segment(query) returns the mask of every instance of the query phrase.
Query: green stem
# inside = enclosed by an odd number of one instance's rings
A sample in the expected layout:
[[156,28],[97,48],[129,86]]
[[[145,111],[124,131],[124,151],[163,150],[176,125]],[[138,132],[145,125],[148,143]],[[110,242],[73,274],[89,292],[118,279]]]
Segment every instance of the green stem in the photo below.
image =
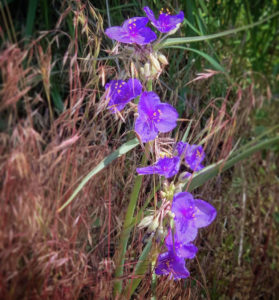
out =
[[147,91],[152,91],[152,79],[149,79],[147,82]]

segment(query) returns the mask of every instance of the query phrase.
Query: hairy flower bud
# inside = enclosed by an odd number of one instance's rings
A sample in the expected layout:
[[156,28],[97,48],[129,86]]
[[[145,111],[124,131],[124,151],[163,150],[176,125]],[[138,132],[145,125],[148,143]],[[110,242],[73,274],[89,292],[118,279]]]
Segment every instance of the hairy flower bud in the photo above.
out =
[[153,215],[149,215],[149,216],[144,217],[138,225],[139,228],[142,229],[146,227],[149,227],[150,226],[152,222],[154,217]]
[[159,226],[159,228],[157,230],[156,234],[158,238],[158,239],[163,240],[165,237],[166,236],[166,232],[164,231],[163,226]]
[[150,64],[148,63],[147,62],[144,66],[144,74],[147,78],[148,77],[151,75],[150,70]]
[[140,73],[144,78],[145,76],[145,72],[143,67],[140,67]]
[[167,65],[168,64],[168,60],[167,60],[166,56],[160,53],[158,56],[159,61],[164,65]]
[[161,71],[161,67],[159,62],[157,58],[156,58],[154,54],[150,53],[149,58],[151,62],[152,67],[153,67],[158,71],[156,72],[160,72]]
[[158,217],[154,218],[156,219],[153,219],[149,226],[147,230],[148,233],[155,232],[157,229],[159,225]]

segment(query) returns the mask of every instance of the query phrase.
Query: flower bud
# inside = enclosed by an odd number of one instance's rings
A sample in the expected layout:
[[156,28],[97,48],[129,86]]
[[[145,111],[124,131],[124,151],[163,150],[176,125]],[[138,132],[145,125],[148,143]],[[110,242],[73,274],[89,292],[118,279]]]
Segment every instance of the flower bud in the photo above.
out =
[[144,73],[145,77],[149,77],[151,75],[150,72],[150,64],[148,63],[147,62],[144,66]]
[[175,215],[172,211],[168,211],[167,213],[170,218],[173,219],[174,219]]
[[184,184],[183,183],[179,183],[176,187],[175,190],[174,194],[175,192],[175,194],[178,193],[182,192]]
[[166,192],[160,191],[160,194],[162,198],[166,198],[167,195]]
[[151,76],[153,77],[154,75],[154,77],[158,74],[158,70],[152,65],[151,70]]
[[140,67],[140,73],[144,78],[145,76],[145,71],[143,67]]
[[153,220],[153,216],[151,215],[144,217],[138,225],[139,228],[142,229],[146,227],[149,227],[151,224]]
[[157,229],[159,225],[158,217],[156,217],[150,224],[147,230],[148,233],[155,232]]
[[163,228],[163,226],[159,226],[159,227],[156,233],[157,237],[161,240],[163,240],[165,238],[166,234]]
[[162,71],[161,70],[160,64],[157,58],[151,53],[150,52],[149,58],[151,62],[152,67],[154,67],[157,71],[158,72]]
[[185,183],[187,179],[191,176],[191,173],[190,173],[186,171],[187,172],[182,172],[179,176],[178,181],[184,183]]
[[164,65],[167,65],[168,64],[168,60],[167,60],[166,56],[160,53],[158,56],[159,61]]

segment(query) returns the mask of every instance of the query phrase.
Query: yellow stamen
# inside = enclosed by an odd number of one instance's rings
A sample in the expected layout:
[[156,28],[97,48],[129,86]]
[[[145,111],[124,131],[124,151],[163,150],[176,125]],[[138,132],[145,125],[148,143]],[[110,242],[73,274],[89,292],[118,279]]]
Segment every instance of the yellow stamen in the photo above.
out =
[[168,157],[172,157],[172,155],[166,152],[160,152],[160,157],[163,158]]

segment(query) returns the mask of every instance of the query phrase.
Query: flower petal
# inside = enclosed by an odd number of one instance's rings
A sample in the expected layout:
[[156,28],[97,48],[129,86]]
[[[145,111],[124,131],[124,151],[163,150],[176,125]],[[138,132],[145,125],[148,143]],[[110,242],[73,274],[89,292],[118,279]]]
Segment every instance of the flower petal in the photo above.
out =
[[138,105],[138,110],[139,114],[141,114],[148,115],[148,116],[152,115],[155,110],[156,105],[159,104],[160,104],[160,99],[158,95],[156,93],[152,92],[143,92],[141,95]]
[[115,113],[122,110],[123,108],[124,110],[124,108],[127,103],[116,103],[112,100],[110,100],[108,104],[108,109],[110,109],[112,113]]
[[[160,32],[165,33],[175,29],[176,28],[178,24],[182,23],[184,19],[184,14],[181,10],[179,13],[179,14],[172,16],[168,14],[164,13],[160,13],[160,14],[157,20],[154,18],[152,18],[152,23]],[[147,15],[150,20],[151,20],[148,15]]]
[[168,132],[175,128],[177,124],[176,123],[178,116],[178,114],[175,108],[169,104],[165,103],[162,103],[158,105],[157,104],[156,108],[160,113],[160,118],[157,119],[155,123],[155,125],[160,132]]
[[129,89],[129,97],[127,97],[131,100],[137,97],[141,94],[142,90],[142,86],[141,82],[137,79],[132,78],[128,80],[127,85]]
[[138,34],[135,38],[135,42],[140,45],[144,45],[152,42],[157,39],[157,35],[151,29],[147,27],[146,27],[139,29]]
[[193,171],[200,171],[202,168],[203,170],[203,165],[200,163],[204,160],[205,156],[205,153],[202,146],[196,145],[189,145],[189,143],[186,149],[185,160],[186,162]]
[[136,79],[130,79],[127,84],[125,81],[121,80],[114,80],[109,83],[109,85],[105,85],[110,89],[107,97],[110,99],[108,106],[109,109],[114,113],[123,109],[127,103],[133,99],[141,93],[141,87],[142,89],[140,82]]
[[193,259],[195,257],[198,250],[198,249],[195,245],[191,244],[185,244],[183,245],[177,249],[176,254],[180,257],[191,259]]
[[191,242],[196,238],[198,233],[198,229],[197,228],[191,220],[184,219],[182,218],[175,218],[175,222],[177,238],[176,239],[178,243],[187,243]]
[[146,175],[153,174],[157,173],[157,170],[156,166],[146,166],[148,167],[137,168],[136,170],[138,174],[142,175]]
[[154,14],[152,10],[147,6],[143,8],[143,9],[146,14],[148,18],[152,23],[156,22],[156,19]]
[[159,159],[156,165],[157,166],[158,174],[159,174],[167,178],[169,178],[177,174],[179,170],[180,165],[180,161],[179,157],[175,157],[169,158],[171,157],[167,157]]
[[145,27],[147,25],[148,21],[149,21],[147,17],[136,17],[128,19],[123,23],[122,27],[124,27],[122,28],[128,30],[130,25],[134,23],[135,25],[134,27],[138,28]]
[[175,214],[176,218],[185,218],[185,216],[184,211],[189,207],[194,207],[194,199],[191,193],[187,192],[182,192],[175,194],[173,199],[171,211]]
[[195,213],[195,217],[193,222],[197,228],[205,227],[212,223],[212,222],[215,218],[217,213],[215,208],[207,202],[200,199],[195,199],[195,208],[196,206]]
[[170,274],[170,278],[178,279],[185,278],[189,277],[190,273],[189,272],[185,266],[185,262],[184,258],[180,258],[177,256],[171,251],[170,251],[159,255],[157,262],[157,266],[155,269],[155,273],[158,275],[166,275]]
[[176,15],[174,15],[170,16],[169,24],[172,25],[176,26],[178,24],[183,22],[184,20],[184,15],[183,11],[181,11]]
[[165,240],[166,247],[167,247],[169,251],[174,251],[177,256],[190,259],[194,258],[198,250],[198,248],[192,244],[191,244],[180,238],[179,237],[177,234],[177,232],[176,231],[173,237],[172,233],[170,229],[168,235]]
[[117,26],[113,26],[115,27],[110,27],[106,29],[105,33],[109,38],[119,41],[117,42],[128,43],[134,43],[131,39],[131,38],[127,31],[121,27]]
[[142,141],[144,143],[155,139],[158,134],[158,130],[155,127],[153,123],[153,122],[148,121],[143,115],[143,117],[139,116],[136,121],[135,124],[135,130],[140,137]]
[[175,148],[175,152],[176,150],[179,157],[180,156],[183,154],[185,155],[186,151],[186,146],[187,148],[188,143],[185,143],[181,141],[177,143]]

